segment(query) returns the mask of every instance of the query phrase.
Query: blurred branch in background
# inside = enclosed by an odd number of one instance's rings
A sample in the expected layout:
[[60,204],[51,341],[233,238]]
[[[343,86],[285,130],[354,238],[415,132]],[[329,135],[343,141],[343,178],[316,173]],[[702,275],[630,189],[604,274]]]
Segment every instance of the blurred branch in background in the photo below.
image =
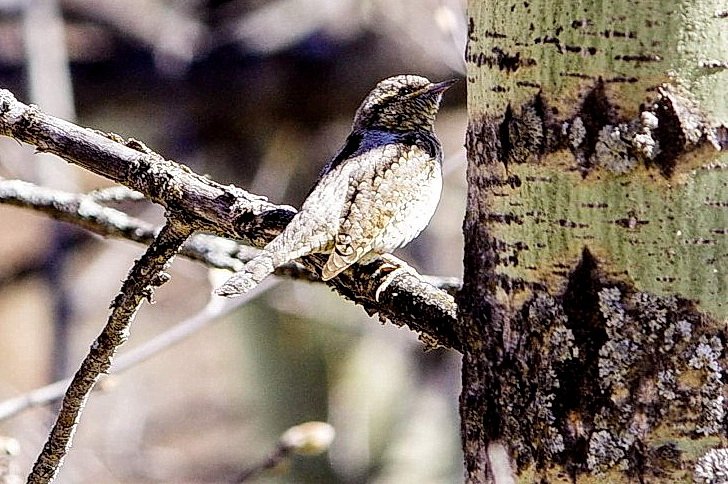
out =
[[[225,24],[217,42],[234,42],[239,44],[244,51],[267,55],[289,49],[317,33],[338,41],[347,41],[367,30],[374,31],[387,36],[404,50],[403,54],[416,55],[442,65],[443,63],[455,72],[464,73],[463,55],[466,38],[464,2],[457,0],[409,0],[394,2],[387,0],[279,0],[266,3],[262,6]],[[226,7],[230,10],[242,2],[237,1]]]
[[[28,85],[32,102],[43,106],[52,114],[73,121],[76,115],[68,55],[66,47],[64,21],[57,0],[27,0],[22,19]],[[50,364],[51,372],[49,376],[51,381],[67,375],[69,371],[69,349],[70,327],[74,318],[75,309],[71,303],[67,273],[67,264],[73,245],[67,240],[77,238],[73,228],[51,221],[47,228],[49,232],[47,255],[44,259],[42,274],[51,291],[54,340]],[[48,155],[41,155],[49,158],[39,163],[24,163],[25,167],[32,166],[35,172],[31,179],[44,186],[63,188],[74,192],[80,185],[77,171],[65,163]]]
[[[27,64],[30,97],[34,102],[44,106],[49,113],[73,121],[75,117],[73,90],[70,73],[68,54],[66,46],[64,25],[59,5],[56,0],[27,0],[23,18],[23,34]],[[48,165],[38,164],[38,170],[48,170]],[[61,180],[53,180],[57,183],[64,183],[63,176]]]
[[[147,341],[115,358],[110,370],[109,375],[117,375],[143,362],[191,336],[211,324],[219,320],[225,315],[264,293],[278,284],[279,280],[271,278],[263,283],[254,291],[241,297],[233,299],[211,296],[210,300],[200,311]],[[19,396],[0,402],[0,421],[9,418],[25,410],[53,403],[62,397],[71,382],[71,378],[61,380]],[[95,389],[106,389],[102,381]]]
[[207,46],[208,27],[196,18],[196,13],[188,9],[188,2],[166,2],[159,0],[125,0],[121,2],[113,0],[62,0],[62,4],[68,11],[110,27],[120,34],[133,40],[152,52],[156,67],[164,74],[176,75],[188,69],[190,64],[206,52]]

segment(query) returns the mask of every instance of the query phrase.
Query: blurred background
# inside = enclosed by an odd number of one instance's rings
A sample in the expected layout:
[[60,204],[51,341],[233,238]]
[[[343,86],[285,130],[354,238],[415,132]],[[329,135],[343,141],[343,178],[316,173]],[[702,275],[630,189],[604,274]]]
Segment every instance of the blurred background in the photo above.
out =
[[[0,0],[0,87],[10,89],[20,100],[75,123],[141,140],[152,149],[224,184],[233,183],[278,203],[299,206],[323,165],[344,141],[359,102],[379,80],[394,74],[415,73],[437,80],[463,76],[466,29],[463,0]],[[328,453],[315,457],[294,457],[283,467],[262,476],[259,482],[433,483],[462,481],[458,426],[459,357],[442,349],[426,352],[414,333],[380,322],[320,284],[282,280],[270,284],[258,297],[175,346],[109,380],[90,399],[58,483],[228,482],[244,469],[263,460],[287,427],[313,420],[329,422],[337,435]],[[104,239],[29,211],[0,205],[0,402],[72,374],[106,321],[109,305],[132,264],[145,248],[129,242]],[[436,128],[445,148],[443,197],[430,227],[398,255],[425,274],[461,277],[464,176],[465,82],[447,92]],[[172,280],[156,292],[156,305],[143,305],[120,355],[169,330],[207,306],[211,289],[207,267],[178,258],[171,269]],[[74,192],[88,192],[111,183],[5,137],[0,140],[0,175]],[[45,440],[56,406],[33,409],[0,421],[0,437],[13,439],[0,454],[0,483],[26,476]],[[115,206],[158,225],[163,220],[160,208],[146,202],[126,202]]]

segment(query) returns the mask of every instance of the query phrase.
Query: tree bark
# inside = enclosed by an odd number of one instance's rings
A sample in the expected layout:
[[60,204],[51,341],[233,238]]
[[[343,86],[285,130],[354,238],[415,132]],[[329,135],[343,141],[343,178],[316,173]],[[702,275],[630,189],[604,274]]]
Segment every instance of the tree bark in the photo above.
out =
[[[467,481],[571,482],[678,481],[706,479],[702,459],[710,449],[727,446],[726,354],[728,306],[728,115],[728,10],[723,0],[655,2],[649,0],[492,2],[469,0],[468,85],[468,205],[464,227],[466,243],[464,285],[458,299],[463,365],[463,392],[460,401]],[[497,457],[503,447],[510,458]]]

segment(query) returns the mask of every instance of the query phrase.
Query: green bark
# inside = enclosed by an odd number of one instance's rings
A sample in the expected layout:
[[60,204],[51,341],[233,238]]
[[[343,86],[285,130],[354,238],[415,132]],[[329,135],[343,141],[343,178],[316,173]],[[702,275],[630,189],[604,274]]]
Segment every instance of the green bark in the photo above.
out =
[[[560,268],[577,260],[584,245],[591,247],[611,273],[632,282],[638,289],[663,294],[676,294],[698,302],[699,307],[722,319],[728,316],[728,155],[713,147],[714,126],[728,123],[728,69],[708,67],[718,61],[728,62],[728,20],[720,14],[724,1],[638,2],[624,0],[612,2],[471,2],[471,16],[484,24],[469,36],[469,107],[471,119],[504,113],[509,105],[516,114],[541,91],[554,125],[558,120],[566,135],[560,140],[546,129],[536,135],[545,141],[549,153],[535,155],[537,164],[518,162],[535,161],[531,151],[510,161],[507,174],[524,182],[516,188],[505,187],[492,201],[492,212],[504,215],[507,221],[495,228],[502,240],[512,246],[521,241],[528,249],[512,251],[498,269],[510,276],[558,285]],[[650,105],[660,100],[655,91],[664,84],[690,98],[680,100],[687,111],[680,120],[694,138],[677,147],[662,147],[659,130],[646,128],[642,113],[654,111]],[[671,148],[680,151],[668,176],[655,167]],[[604,101],[588,97],[601,78],[604,83]],[[581,113],[592,103],[605,111],[603,119],[596,119],[600,113]],[[651,147],[656,154],[644,154]]]
[[[698,307],[721,319],[728,315],[728,170],[699,169],[671,188],[664,180],[651,178],[646,172],[629,176],[604,173],[596,180],[583,180],[578,173],[545,170],[529,165],[520,165],[510,172],[522,179],[548,179],[524,184],[518,189],[518,195],[494,199],[493,212],[505,214],[519,221],[504,224],[498,230],[498,237],[510,247],[503,252],[504,260],[498,271],[514,278],[545,282],[549,287],[558,288],[568,277],[563,266],[573,267],[578,261],[585,246],[602,262],[603,269],[615,279],[629,282],[639,290],[662,295],[678,295],[698,302]],[[528,246],[530,250],[518,250],[519,242]],[[517,257],[518,264],[514,266],[509,257]]]

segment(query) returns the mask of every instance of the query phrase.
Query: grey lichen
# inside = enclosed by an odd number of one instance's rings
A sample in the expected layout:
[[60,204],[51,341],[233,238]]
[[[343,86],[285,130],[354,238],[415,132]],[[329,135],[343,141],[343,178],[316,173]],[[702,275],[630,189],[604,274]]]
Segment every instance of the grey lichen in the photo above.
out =
[[[557,397],[555,392],[561,385],[558,370],[560,365],[578,357],[579,351],[574,343],[575,339],[572,331],[565,326],[566,316],[553,298],[540,295],[534,305],[540,306],[541,311],[546,310],[553,314],[554,318],[551,322],[551,330],[546,335],[544,347],[549,349],[548,359],[549,363],[543,370],[541,378],[544,385],[540,385],[538,390],[529,409],[536,417],[536,421],[542,424],[542,442],[549,458],[563,451],[565,446],[563,437],[558,429],[554,424],[556,419],[553,410],[553,403]],[[531,322],[537,315],[533,312],[529,312]]]
[[638,156],[645,160],[653,160],[659,152],[659,142],[654,134],[659,125],[659,120],[652,112],[644,111],[640,115],[640,131],[635,134],[633,140],[633,145]]
[[640,335],[624,330],[628,321],[621,300],[621,291],[616,287],[602,289],[599,293],[599,308],[605,320],[608,339],[599,350],[599,373],[603,388],[606,392],[619,393],[633,364],[640,356],[642,351]]
[[713,337],[709,339],[705,336],[701,336],[701,337],[693,355],[692,356],[689,361],[689,366],[695,369],[708,369],[712,371],[720,371],[718,359],[723,348],[719,338],[717,337]]
[[588,454],[586,463],[589,470],[596,472],[604,472],[624,459],[625,455],[625,450],[620,439],[616,438],[607,430],[602,430],[592,434],[589,440]]
[[660,145],[656,132],[659,126],[659,119],[655,114],[649,111],[642,111],[638,119],[625,123],[604,126],[599,132],[594,154],[591,160],[593,164],[604,167],[610,171],[620,174],[629,172],[636,167],[639,162],[647,163],[653,161],[660,152]]
[[723,448],[721,449],[712,449],[700,458],[696,464],[694,474],[695,483],[715,484],[728,482],[728,449]]
[[584,141],[586,137],[586,129],[584,125],[583,121],[581,117],[576,117],[573,121],[570,126],[566,125],[567,129],[569,142],[572,148],[576,149],[580,147]]
[[675,345],[677,343],[681,341],[690,342],[692,331],[692,323],[682,319],[674,323],[669,323],[664,332],[663,339],[663,343],[660,349],[664,352],[669,352]]
[[696,398],[697,402],[703,409],[699,423],[696,429],[698,433],[705,435],[712,435],[720,432],[725,418],[725,410],[723,390],[722,373],[720,359],[723,348],[721,341],[716,335],[710,338],[702,335],[688,362],[689,367],[698,370],[702,370],[706,373],[703,385],[699,388],[699,397]]
[[687,434],[719,435],[725,425],[726,407],[723,392],[724,384],[721,364],[725,349],[721,337],[707,333],[706,320],[687,303],[671,296],[660,296],[642,292],[628,293],[616,286],[607,286],[598,291],[598,308],[603,321],[606,338],[599,348],[598,370],[600,391],[607,397],[610,404],[597,410],[593,419],[593,431],[588,441],[587,465],[590,470],[601,472],[615,466],[622,468],[629,466],[634,452],[640,453],[644,446],[644,439],[665,417],[682,427]]
[[669,370],[663,370],[658,373],[658,380],[657,385],[658,389],[658,393],[661,398],[667,401],[674,400],[676,397],[675,388],[676,390],[676,380],[674,372]]
[[[572,331],[566,326],[567,318],[561,305],[550,295],[538,292],[526,305],[518,326],[522,328],[524,333],[519,340],[519,346],[513,350],[520,355],[532,355],[527,363],[506,369],[503,371],[528,372],[525,380],[535,383],[529,386],[502,388],[501,405],[510,409],[508,415],[513,416],[505,427],[514,430],[513,435],[503,436],[509,439],[520,466],[536,461],[542,464],[565,450],[565,441],[556,423],[557,418],[554,412],[554,404],[562,383],[561,376],[564,366],[578,357],[579,353]],[[538,441],[538,454],[534,455],[534,441]],[[510,381],[525,381],[523,377],[513,377]],[[533,353],[533,347],[539,348],[538,352]]]
[[637,164],[637,160],[630,153],[630,148],[629,137],[630,131],[628,125],[619,125],[615,126],[609,125],[602,128],[599,132],[594,154],[592,158],[593,163],[615,173],[622,174],[631,171]]

